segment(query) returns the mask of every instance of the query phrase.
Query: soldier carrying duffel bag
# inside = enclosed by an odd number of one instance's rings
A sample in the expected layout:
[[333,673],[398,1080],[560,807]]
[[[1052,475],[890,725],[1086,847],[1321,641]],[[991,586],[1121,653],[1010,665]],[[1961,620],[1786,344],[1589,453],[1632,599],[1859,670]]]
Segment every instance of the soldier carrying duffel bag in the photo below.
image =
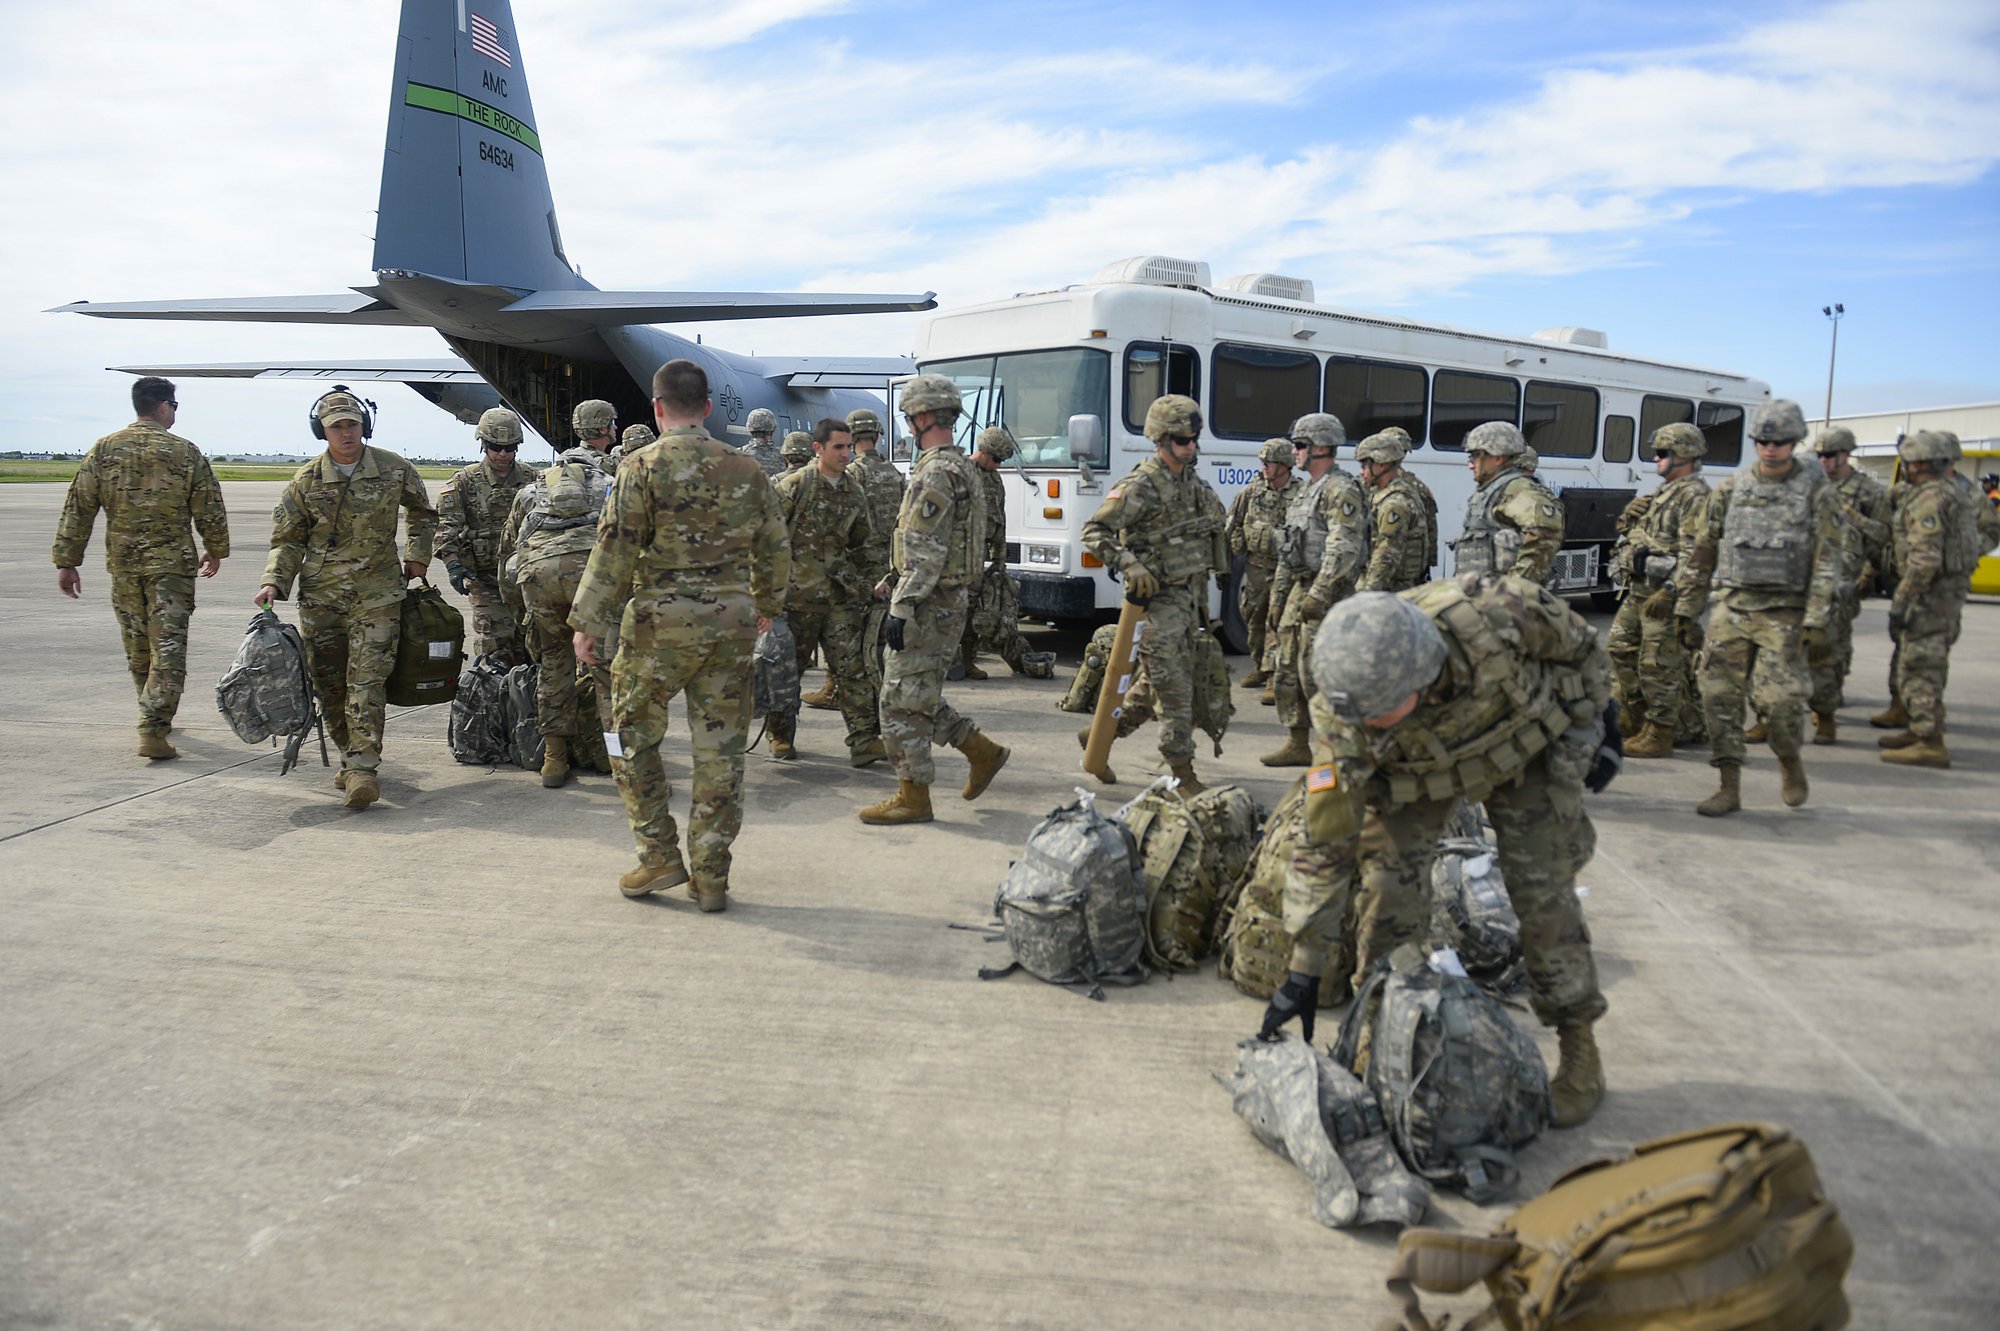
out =
[[384,687],[388,703],[399,706],[418,706],[451,701],[455,694],[458,677],[463,664],[464,624],[462,616],[427,579],[419,578],[407,589],[401,606],[399,635],[395,661]]

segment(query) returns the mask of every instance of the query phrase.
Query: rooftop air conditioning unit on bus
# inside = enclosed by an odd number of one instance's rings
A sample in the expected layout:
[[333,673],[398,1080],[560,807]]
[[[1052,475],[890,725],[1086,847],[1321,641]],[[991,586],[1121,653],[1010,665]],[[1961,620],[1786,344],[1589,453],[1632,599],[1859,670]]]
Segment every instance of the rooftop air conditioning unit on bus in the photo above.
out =
[[1532,339],[1602,349],[1608,349],[1607,335],[1599,330],[1573,326],[1565,326],[1540,330],[1531,335]]
[[1312,304],[1315,298],[1314,287],[1310,280],[1269,273],[1250,273],[1225,278],[1217,290],[1256,295],[1297,303]]
[[1208,263],[1161,256],[1139,256],[1112,262],[1101,269],[1094,280],[1097,284],[1130,283],[1208,288],[1211,284],[1211,272]]

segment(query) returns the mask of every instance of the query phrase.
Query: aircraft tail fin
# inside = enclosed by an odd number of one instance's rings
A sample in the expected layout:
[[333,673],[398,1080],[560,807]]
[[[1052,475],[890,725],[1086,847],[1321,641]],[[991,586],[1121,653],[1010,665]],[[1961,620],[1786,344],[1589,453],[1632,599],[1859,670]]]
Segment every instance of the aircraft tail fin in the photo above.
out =
[[417,273],[464,282],[530,290],[587,290],[563,251],[510,0],[403,0],[384,157],[374,256],[374,269]]

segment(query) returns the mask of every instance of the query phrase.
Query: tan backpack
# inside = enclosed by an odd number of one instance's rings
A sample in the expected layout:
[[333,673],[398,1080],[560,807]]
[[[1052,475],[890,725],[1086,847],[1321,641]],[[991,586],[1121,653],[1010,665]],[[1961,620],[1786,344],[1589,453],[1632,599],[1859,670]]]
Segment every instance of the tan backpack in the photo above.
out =
[[1456,1295],[1483,1279],[1493,1302],[1464,1325],[1467,1331],[1499,1324],[1508,1331],[1820,1331],[1837,1331],[1850,1321],[1841,1281],[1852,1257],[1853,1242],[1821,1185],[1806,1147],[1780,1125],[1743,1123],[1706,1128],[1641,1144],[1625,1158],[1592,1162],[1565,1174],[1543,1195],[1518,1209],[1489,1237],[1418,1228],[1403,1233],[1387,1286],[1403,1307],[1377,1331],[1434,1331],[1421,1306],[1417,1291]]

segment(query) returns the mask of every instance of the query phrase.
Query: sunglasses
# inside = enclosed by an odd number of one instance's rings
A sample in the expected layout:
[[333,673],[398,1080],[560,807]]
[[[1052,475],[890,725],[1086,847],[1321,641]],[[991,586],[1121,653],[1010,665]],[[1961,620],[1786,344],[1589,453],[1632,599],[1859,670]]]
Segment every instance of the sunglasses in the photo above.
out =
[[1175,445],[1192,445],[1198,443],[1199,436],[1167,435],[1168,440]]
[[504,445],[489,443],[484,445],[485,451],[497,453],[514,453],[518,452],[519,445]]

